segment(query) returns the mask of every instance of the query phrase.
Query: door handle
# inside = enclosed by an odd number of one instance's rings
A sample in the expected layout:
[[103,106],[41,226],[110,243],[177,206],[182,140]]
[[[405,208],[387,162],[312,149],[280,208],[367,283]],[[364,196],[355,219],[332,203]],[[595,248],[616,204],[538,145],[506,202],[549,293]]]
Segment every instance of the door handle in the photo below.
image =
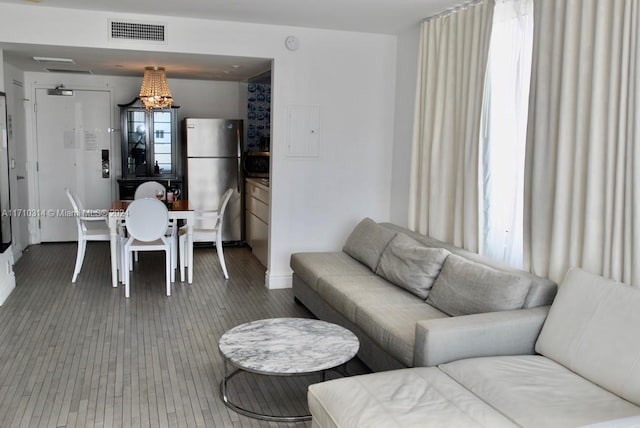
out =
[[16,176],[17,180],[24,180],[25,178],[24,176],[18,175]]
[[109,178],[110,174],[109,166],[109,162],[107,161],[103,161],[102,164],[102,178]]
[[109,150],[102,150],[101,155],[102,160],[101,163],[102,174],[102,178],[109,178],[110,176],[110,169],[109,154]]

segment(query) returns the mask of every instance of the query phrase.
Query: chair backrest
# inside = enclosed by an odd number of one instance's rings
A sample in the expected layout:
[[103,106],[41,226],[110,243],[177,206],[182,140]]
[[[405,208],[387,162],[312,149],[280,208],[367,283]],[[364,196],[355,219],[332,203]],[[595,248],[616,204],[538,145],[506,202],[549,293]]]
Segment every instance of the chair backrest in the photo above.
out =
[[128,206],[125,217],[125,223],[129,234],[134,238],[140,241],[148,242],[160,239],[164,236],[168,226],[168,210],[164,203],[154,198],[136,199]]
[[164,196],[166,190],[164,186],[160,183],[155,181],[149,181],[141,184],[136,188],[134,195],[134,199],[153,198],[157,198],[156,193],[161,191]]
[[219,202],[218,209],[219,214],[216,223],[215,228],[221,232],[225,211],[230,199],[233,194],[234,190],[233,188],[229,188],[222,196]]
[[84,211],[81,203],[77,196],[71,192],[69,188],[65,188],[65,192],[73,208],[78,229],[79,234],[83,232],[86,228],[82,222],[81,217]]
[[213,232],[217,230],[221,230],[225,212],[226,209],[231,197],[233,196],[234,188],[230,188],[223,193],[218,202],[217,211],[208,210],[196,211],[195,218],[195,229],[209,231]]

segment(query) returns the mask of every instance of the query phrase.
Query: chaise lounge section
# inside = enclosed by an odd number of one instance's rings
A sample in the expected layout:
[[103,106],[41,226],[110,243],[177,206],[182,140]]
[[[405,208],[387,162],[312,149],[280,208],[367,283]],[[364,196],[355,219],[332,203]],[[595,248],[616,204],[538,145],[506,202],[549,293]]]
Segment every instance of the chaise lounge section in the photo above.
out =
[[533,428],[586,426],[616,428],[640,426],[640,310],[640,288],[618,283],[578,269],[571,269],[559,287],[559,291],[535,344],[536,355],[518,355],[471,358],[431,367],[410,368],[339,379],[309,386],[308,399],[314,428],[359,427],[529,427]]

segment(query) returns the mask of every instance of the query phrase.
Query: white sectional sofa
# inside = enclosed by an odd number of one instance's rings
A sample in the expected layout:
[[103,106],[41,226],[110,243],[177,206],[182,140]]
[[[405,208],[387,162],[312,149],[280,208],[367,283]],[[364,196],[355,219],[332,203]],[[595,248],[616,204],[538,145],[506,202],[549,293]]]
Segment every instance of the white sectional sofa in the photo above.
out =
[[359,358],[374,371],[423,366],[431,366],[463,358],[490,355],[533,354],[535,341],[557,289],[556,283],[523,271],[509,268],[467,251],[389,223],[379,224],[367,218],[357,225],[346,241],[343,252],[296,253],[291,256],[294,296],[319,318],[342,325],[356,334],[360,340]]
[[432,367],[410,368],[339,379],[309,386],[308,399],[314,428],[355,427],[405,428],[410,427],[529,427],[533,428],[590,426],[602,428],[640,427],[640,288],[615,282],[574,268],[564,278],[541,331],[535,342],[536,355],[495,356],[465,359]]

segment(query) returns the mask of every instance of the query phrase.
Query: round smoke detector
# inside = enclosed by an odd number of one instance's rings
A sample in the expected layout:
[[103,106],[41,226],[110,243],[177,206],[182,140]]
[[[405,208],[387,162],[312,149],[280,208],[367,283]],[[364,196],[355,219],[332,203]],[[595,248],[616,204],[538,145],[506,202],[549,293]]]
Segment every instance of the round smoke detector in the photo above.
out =
[[285,40],[285,45],[288,50],[293,51],[297,50],[299,47],[299,41],[297,37],[293,36],[287,36]]

